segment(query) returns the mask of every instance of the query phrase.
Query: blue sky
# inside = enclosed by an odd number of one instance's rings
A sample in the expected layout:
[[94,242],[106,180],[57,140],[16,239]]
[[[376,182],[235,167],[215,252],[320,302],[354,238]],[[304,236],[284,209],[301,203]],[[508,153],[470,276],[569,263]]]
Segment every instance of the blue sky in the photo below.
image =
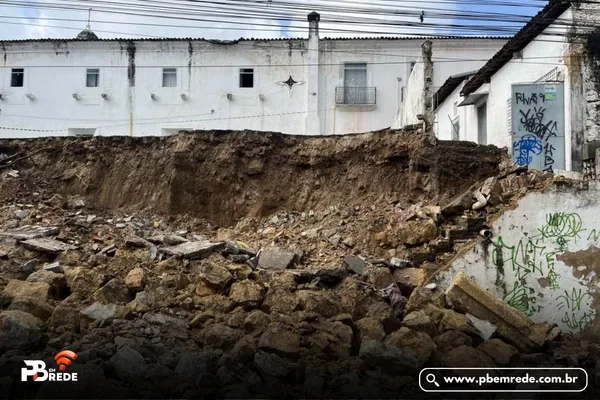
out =
[[[259,17],[245,19],[242,23],[228,24],[213,22],[157,18],[107,13],[96,10],[92,12],[92,28],[101,37],[109,38],[120,37],[158,36],[163,37],[199,37],[225,39],[233,39],[241,37],[294,37],[306,35],[305,14],[320,7],[330,7],[321,13],[321,36],[380,36],[390,33],[409,35],[459,34],[455,29],[449,30],[438,24],[489,25],[487,32],[463,30],[462,34],[500,34],[501,29],[508,28],[517,29],[522,23],[509,24],[505,22],[456,20],[429,18],[430,11],[425,11],[425,23],[420,25],[417,16],[422,7],[437,12],[456,12],[499,13],[510,15],[532,16],[546,3],[539,0],[497,0],[502,2],[518,3],[520,7],[481,6],[465,5],[466,0],[440,0],[428,2],[376,0],[372,2],[349,0],[342,2],[335,0],[294,0],[296,9],[290,13],[297,21],[276,21],[260,18],[261,13],[278,13],[278,7],[287,7],[274,0],[269,4],[264,0],[264,4],[256,4],[242,8],[242,10],[255,10]],[[87,12],[82,1],[80,11],[43,9],[0,6],[0,39],[54,38],[73,37],[86,26]],[[388,17],[372,16],[346,12],[351,7],[374,9],[387,4],[386,10],[400,10],[414,15],[392,19]],[[365,26],[327,22],[348,17],[361,21],[369,18],[386,23],[394,22],[397,26]],[[332,12],[337,4],[345,9],[341,12]],[[147,26],[143,24],[175,25],[170,27]],[[196,18],[213,19],[217,17],[196,16]],[[290,4],[291,0],[280,0],[284,3]],[[180,13],[185,17],[189,17],[188,13]],[[170,0],[173,5],[178,0]],[[126,0],[132,3],[139,0]],[[488,3],[494,0],[481,0]]]

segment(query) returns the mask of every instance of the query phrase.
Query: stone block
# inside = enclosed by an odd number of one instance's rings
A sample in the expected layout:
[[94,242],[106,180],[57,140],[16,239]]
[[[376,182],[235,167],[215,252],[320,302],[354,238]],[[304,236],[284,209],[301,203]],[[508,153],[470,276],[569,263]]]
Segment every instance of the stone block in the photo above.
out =
[[456,308],[462,312],[469,313],[481,319],[489,321],[497,327],[498,333],[511,344],[521,351],[527,351],[543,346],[550,327],[546,324],[535,324],[524,315],[501,300],[496,298],[490,293],[482,289],[464,273],[460,272],[455,276],[447,290],[446,294]]

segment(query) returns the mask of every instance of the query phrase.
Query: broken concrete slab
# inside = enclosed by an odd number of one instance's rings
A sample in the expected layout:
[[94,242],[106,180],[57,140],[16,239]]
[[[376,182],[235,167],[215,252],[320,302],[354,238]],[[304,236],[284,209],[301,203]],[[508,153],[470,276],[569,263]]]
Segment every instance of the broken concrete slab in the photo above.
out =
[[366,268],[367,266],[365,261],[361,258],[352,256],[353,257],[348,257],[344,258],[344,264],[347,268],[355,273],[360,276],[363,276],[367,274]]
[[218,251],[224,248],[225,244],[224,242],[220,242],[214,243],[206,241],[198,241],[194,242],[188,242],[173,246],[160,248],[158,252],[180,258],[195,259],[204,258],[213,252]]
[[63,269],[59,262],[58,261],[56,262],[44,265],[43,268],[44,270],[56,273],[62,273],[63,271]]
[[65,251],[72,250],[76,249],[76,247],[53,239],[45,238],[39,238],[35,239],[31,239],[21,242],[27,248],[36,251],[53,254],[58,254]]
[[465,274],[461,272],[455,276],[447,290],[446,294],[457,310],[474,315],[478,318],[488,321],[496,326],[500,335],[519,350],[524,351],[543,346],[550,327],[546,324],[537,324],[533,322],[520,312],[481,288]]
[[283,270],[292,266],[296,257],[296,253],[294,250],[282,248],[274,246],[267,246],[262,249],[258,257],[258,268],[265,269]]
[[19,240],[28,240],[35,239],[57,235],[59,232],[59,227],[51,227],[33,226],[27,225],[18,228],[6,231],[0,231],[0,238],[5,237],[14,239]]

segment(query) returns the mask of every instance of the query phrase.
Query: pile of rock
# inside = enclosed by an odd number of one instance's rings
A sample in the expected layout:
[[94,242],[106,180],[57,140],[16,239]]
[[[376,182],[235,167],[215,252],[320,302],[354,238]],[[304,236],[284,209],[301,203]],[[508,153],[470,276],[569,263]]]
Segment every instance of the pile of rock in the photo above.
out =
[[267,246],[258,251],[239,241],[212,242],[182,238],[130,238],[124,248],[99,247],[91,265],[77,266],[79,259],[69,255],[77,250],[68,249],[56,256],[53,249],[23,245],[31,237],[21,236],[19,250],[49,255],[59,261],[38,264],[22,279],[9,279],[2,293],[3,310],[0,314],[0,384],[10,396],[36,395],[43,398],[55,396],[65,385],[53,383],[34,385],[19,382],[24,359],[40,359],[54,367],[53,355],[67,348],[79,356],[68,370],[79,374],[79,384],[68,387],[72,396],[85,395],[92,389],[100,397],[182,397],[217,396],[241,398],[256,396],[414,397],[419,391],[416,376],[423,366],[471,367],[564,365],[593,366],[600,352],[600,346],[562,336],[546,325],[535,324],[502,302],[482,291],[465,276],[458,276],[446,293],[433,285],[422,286],[425,281],[407,261],[395,260],[376,266],[356,257],[348,257],[339,266],[319,269],[295,269],[304,254],[298,249]]

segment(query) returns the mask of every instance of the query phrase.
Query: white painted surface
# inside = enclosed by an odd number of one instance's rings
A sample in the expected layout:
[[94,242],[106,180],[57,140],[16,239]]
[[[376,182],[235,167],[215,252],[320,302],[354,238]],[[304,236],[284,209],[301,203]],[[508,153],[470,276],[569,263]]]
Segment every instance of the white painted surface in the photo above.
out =
[[460,94],[465,82],[464,80],[447,98],[435,111],[435,115],[434,130],[439,140],[453,140],[453,128],[452,123],[458,120],[459,126],[459,140],[466,140],[466,127],[469,121],[470,115],[473,111],[470,107],[455,107],[455,105],[460,104],[464,99]]
[[[464,272],[472,278],[484,289],[503,299],[538,322],[556,323],[564,331],[579,331],[592,325],[598,312],[592,304],[598,300],[600,285],[597,274],[590,266],[569,266],[557,259],[565,254],[586,250],[593,246],[600,247],[600,191],[596,188],[584,192],[572,190],[566,191],[551,190],[545,193],[530,193],[520,201],[517,208],[506,212],[494,223],[492,243],[486,246],[482,243],[453,262],[451,269],[440,276],[439,284],[445,288],[456,273]],[[581,274],[578,278],[575,271]]]
[[[508,101],[511,97],[512,84],[533,83],[558,66],[565,84],[565,137],[566,165],[570,170],[571,162],[571,128],[569,111],[571,107],[569,74],[564,64],[564,57],[567,49],[566,34],[569,27],[565,22],[572,20],[572,12],[570,8],[558,18],[558,22],[551,25],[539,36],[524,48],[521,59],[512,59],[491,77],[490,83],[482,86],[475,93],[489,93],[487,100],[487,143],[502,147],[512,148],[511,137],[511,132],[509,128],[509,112]],[[477,105],[463,106],[459,112],[461,123],[461,132],[460,139],[478,143],[477,120]],[[457,96],[456,92],[445,100],[436,113],[436,121],[440,124],[438,128],[441,135],[446,138],[449,132],[448,110],[458,98],[462,101],[464,97]]]
[[[422,40],[315,40],[244,41],[229,45],[197,40],[67,42],[63,41],[23,42],[3,42],[3,61],[0,71],[0,91],[5,99],[0,101],[0,127],[18,130],[0,129],[0,137],[62,136],[82,129],[95,130],[96,135],[129,135],[132,121],[134,136],[172,134],[179,130],[198,129],[243,129],[284,132],[290,134],[339,134],[372,131],[389,127],[397,114],[401,87],[405,84],[411,61],[417,60]],[[473,59],[479,61],[435,63],[435,79],[438,85],[450,75],[480,66],[504,44],[504,40],[482,39],[434,40],[434,59]],[[335,99],[335,88],[343,85],[344,62],[367,62],[367,84],[377,88],[377,105],[369,107],[337,107]],[[162,88],[162,68],[177,67],[177,88]],[[254,68],[254,88],[239,88],[239,71],[241,67]],[[23,88],[10,88],[11,68],[25,67],[25,83]],[[100,84],[98,88],[85,88],[86,68],[100,68]],[[129,59],[127,48],[132,45],[135,49],[135,85],[130,87],[127,74]],[[297,83],[291,90],[281,83],[291,75]],[[29,92],[36,96],[32,102],[24,96]],[[75,93],[80,96],[80,101],[73,98]],[[102,93],[108,94],[108,99],[101,98]]]
[[406,96],[402,109],[400,128],[409,125],[414,125],[420,123],[416,115],[424,114],[424,100],[425,79],[423,58],[419,58],[418,62],[416,63],[412,72],[409,76],[405,92]]

